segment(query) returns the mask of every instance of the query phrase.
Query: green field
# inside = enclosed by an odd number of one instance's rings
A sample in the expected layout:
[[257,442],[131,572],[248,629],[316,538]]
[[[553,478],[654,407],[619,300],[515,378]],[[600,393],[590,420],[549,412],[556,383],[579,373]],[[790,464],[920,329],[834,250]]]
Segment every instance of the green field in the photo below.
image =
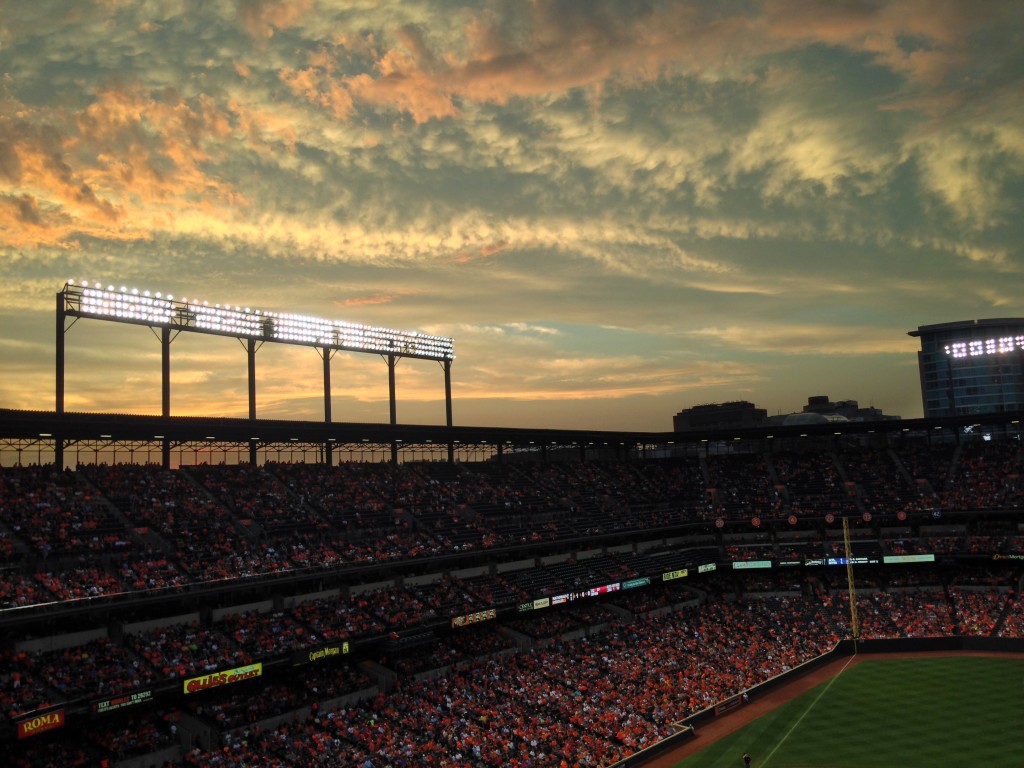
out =
[[741,768],[743,752],[752,754],[754,768],[1024,768],[1024,660],[980,657],[939,657],[915,659],[869,659],[847,669],[843,673],[681,762],[675,768]]

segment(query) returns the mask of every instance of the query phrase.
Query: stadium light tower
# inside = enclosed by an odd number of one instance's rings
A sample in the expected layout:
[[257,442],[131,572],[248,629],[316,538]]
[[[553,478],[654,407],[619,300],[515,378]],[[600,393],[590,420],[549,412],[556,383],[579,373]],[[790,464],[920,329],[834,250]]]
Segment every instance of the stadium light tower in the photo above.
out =
[[[238,338],[246,349],[248,362],[249,418],[256,419],[255,380],[255,353],[264,343],[271,342],[314,347],[323,358],[325,421],[331,422],[330,359],[339,351],[379,354],[387,361],[389,375],[390,424],[397,424],[395,369],[398,359],[407,358],[438,361],[443,367],[445,380],[446,426],[452,426],[451,384],[450,373],[454,355],[454,339],[413,331],[406,331],[320,318],[302,314],[262,310],[185,298],[175,299],[174,295],[69,279],[57,294],[56,373],[56,413],[64,413],[65,336],[68,319],[91,318],[150,327],[160,338],[162,350],[162,416],[170,416],[170,343],[182,331]],[[393,447],[393,456],[397,461],[397,448]],[[250,452],[255,463],[255,446]]]

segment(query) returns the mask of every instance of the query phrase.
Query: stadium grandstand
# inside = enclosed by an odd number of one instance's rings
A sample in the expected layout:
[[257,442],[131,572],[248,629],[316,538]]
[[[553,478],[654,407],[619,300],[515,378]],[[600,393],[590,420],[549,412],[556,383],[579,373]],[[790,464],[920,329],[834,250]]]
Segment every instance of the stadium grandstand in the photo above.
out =
[[252,451],[252,421],[0,410],[0,616],[5,640],[0,653],[0,735],[12,766],[635,766],[687,736],[688,728],[738,696],[792,675],[826,655],[872,645],[1021,650],[1024,619],[1021,592],[1024,508],[1020,414],[687,433],[615,433],[259,421],[260,445]]
[[[605,766],[641,765],[687,739],[710,717],[843,654],[871,648],[1023,651],[1024,498],[1020,413],[994,413],[911,420],[829,422],[649,433],[454,426],[451,415],[452,339],[218,306],[69,282],[58,295],[57,396],[54,412],[0,411],[0,740],[12,766],[199,767]],[[158,328],[162,350],[162,412],[159,416],[67,412],[64,407],[63,329],[82,316]],[[249,360],[249,419],[171,416],[168,371],[172,334],[186,330],[243,340]],[[324,360],[324,422],[279,421],[256,418],[255,349],[265,341],[316,346]],[[338,423],[331,419],[330,357],[341,349],[379,354],[389,361],[390,423]],[[399,424],[393,371],[400,356],[440,362],[445,376],[446,424]]]

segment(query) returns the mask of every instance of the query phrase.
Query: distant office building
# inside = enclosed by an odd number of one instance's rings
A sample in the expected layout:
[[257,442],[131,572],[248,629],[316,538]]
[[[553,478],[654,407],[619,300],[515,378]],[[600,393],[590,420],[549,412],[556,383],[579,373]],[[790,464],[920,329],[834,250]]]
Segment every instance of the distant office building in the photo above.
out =
[[858,401],[854,400],[831,401],[827,395],[809,396],[807,405],[799,413],[781,414],[769,417],[767,422],[769,426],[784,426],[856,422],[899,420],[900,416],[886,415],[880,409],[873,407],[860,407]]
[[923,326],[907,334],[921,339],[921,349],[918,354],[924,417],[934,417],[1014,411],[1024,409],[1024,318],[973,320]]
[[826,416],[842,416],[848,421],[868,421],[899,420],[900,416],[885,415],[882,410],[874,407],[860,407],[857,400],[846,400],[833,402],[825,395],[808,397],[808,403],[803,409],[803,413],[820,414]]
[[724,429],[751,428],[765,425],[767,421],[767,409],[756,408],[752,403],[745,401],[733,401],[719,404],[702,404],[679,412],[673,418],[674,432]]

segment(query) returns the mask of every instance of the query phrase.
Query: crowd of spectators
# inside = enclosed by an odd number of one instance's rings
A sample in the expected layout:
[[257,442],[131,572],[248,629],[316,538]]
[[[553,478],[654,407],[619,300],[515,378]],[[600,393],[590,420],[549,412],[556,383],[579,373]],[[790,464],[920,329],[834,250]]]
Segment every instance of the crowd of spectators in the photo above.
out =
[[191,712],[215,728],[227,731],[249,726],[272,717],[300,709],[307,704],[305,692],[285,682],[262,682],[257,680],[244,683],[215,697],[188,700],[186,704]]
[[156,710],[139,714],[131,713],[114,721],[98,722],[88,730],[88,739],[104,753],[112,756],[111,762],[141,755],[151,754],[163,748],[178,745],[178,724],[182,713],[176,710]]
[[[397,674],[397,686],[337,712],[318,712],[306,723],[288,717],[284,726],[263,730],[259,722],[347,692],[371,689],[369,676],[351,664],[307,671],[303,680],[246,682],[250,689],[227,690],[192,702],[192,713],[223,736],[217,750],[194,750],[184,759],[187,765],[250,765],[250,753],[268,749],[256,761],[307,756],[325,764],[354,755],[375,755],[396,765],[442,765],[461,756],[464,765],[576,765],[605,765],[671,733],[671,723],[805,662],[848,634],[849,607],[844,589],[811,578],[782,595],[779,589],[795,586],[779,576],[725,571],[702,583],[667,585],[656,600],[639,590],[612,594],[613,602],[571,602],[558,611],[551,609],[431,638],[429,647],[410,655],[379,648],[374,664]],[[162,675],[173,677],[245,663],[257,657],[243,650],[251,636],[278,637],[291,624],[278,613],[242,613],[223,617],[210,632],[189,624],[125,635],[124,648],[105,638],[75,647],[5,659],[4,667],[23,675],[17,684],[3,679],[4,707],[19,710],[17,696],[33,677],[59,699],[79,694],[108,695],[154,685]],[[989,571],[986,586],[943,585],[943,570],[932,567],[907,580],[916,585],[874,590],[857,598],[863,638],[992,635],[1005,612],[1009,627],[1020,627],[1006,574]],[[93,743],[113,752],[164,745],[169,728],[150,723],[130,739],[115,727]],[[517,634],[541,642],[532,650],[513,640]],[[419,680],[420,672],[445,667],[446,675]],[[249,650],[279,649],[265,638]],[[329,670],[342,676],[332,685]],[[577,631],[602,625],[602,632]]]
[[767,458],[759,455],[744,455],[732,456],[727,454],[707,459],[705,463],[708,476],[707,493],[709,508],[707,517],[740,520],[756,518],[782,517],[786,504],[784,489],[773,477]]
[[909,475],[905,466],[898,463],[886,451],[868,448],[858,450],[848,449],[841,452],[839,464],[842,468],[846,481],[854,484],[862,510],[874,514],[884,514],[892,510],[905,510],[916,503],[919,497],[919,490],[916,483],[908,482]]
[[461,664],[478,657],[516,650],[517,645],[513,637],[508,633],[491,626],[483,626],[472,632],[457,632],[439,636],[432,633],[415,645],[387,653],[380,658],[379,663],[386,668],[394,670],[401,675],[410,677]]
[[101,637],[83,644],[47,651],[41,651],[24,654],[21,658],[36,678],[45,682],[49,689],[56,692],[60,700],[69,700],[84,696],[112,696],[150,686],[159,679],[156,671],[132,653],[109,638]]
[[[860,623],[860,634],[863,639],[945,637],[956,633],[952,613],[941,589],[918,589],[902,592],[892,591],[872,594],[869,601],[858,601],[858,615]],[[847,596],[839,598],[848,605]]]
[[947,590],[948,596],[956,623],[955,634],[974,636],[991,636],[1007,605],[1007,595],[998,591],[991,591],[950,586]]
[[[6,529],[34,551],[36,561],[73,556],[95,556],[134,549],[137,545],[129,530],[101,498],[96,498],[90,488],[79,483],[73,473],[61,472],[49,465],[14,468],[0,472],[0,498],[2,502],[2,520]],[[15,552],[11,542],[1,550],[7,557]]]
[[1019,597],[1019,592],[1010,590],[1007,597],[1007,604],[1002,621],[997,629],[997,635],[1001,637],[1014,638],[1024,637],[1024,602]]
[[788,511],[797,517],[833,515],[837,518],[845,515],[858,516],[860,512],[857,506],[856,486],[843,480],[835,455],[828,453],[815,454],[787,455],[776,456],[773,460],[779,482],[788,496]]
[[[251,662],[253,657],[242,649],[219,626],[201,626],[195,621],[165,625],[139,632],[125,633],[124,645],[147,662],[164,679],[176,679],[214,671],[222,667],[230,667]],[[268,625],[267,634],[271,634]]]
[[409,680],[361,705],[310,715],[301,725],[290,722],[270,732],[250,731],[218,752],[193,751],[186,759],[187,766],[228,765],[251,754],[287,760],[300,756],[305,764],[360,764],[364,758],[395,766],[563,766],[609,765],[672,733],[674,721],[710,706],[797,665],[830,646],[840,635],[841,619],[835,611],[801,599],[764,599],[734,603],[716,603],[616,625],[604,634],[562,641],[532,652],[500,657],[485,657],[455,668],[445,677],[417,682]]
[[[949,512],[979,509],[1018,509],[1024,496],[1019,447],[1008,441],[972,442],[955,449],[900,446],[898,450],[845,449],[839,453],[724,454],[667,463],[585,463],[366,465],[202,465],[171,471],[152,465],[84,465],[76,472],[60,472],[51,467],[0,468],[0,607],[22,607],[57,600],[121,597],[127,593],[172,591],[302,570],[378,564],[542,542],[711,521],[802,520],[831,514],[855,519],[918,510]],[[949,541],[943,551],[985,551],[988,541]],[[750,560],[750,549],[730,551]]]
[[28,658],[28,653],[7,648],[0,648],[0,704],[3,714],[10,722],[25,714],[44,709],[60,699],[58,694],[47,687],[44,680],[34,672]]
[[67,768],[89,768],[100,764],[103,758],[101,753],[87,740],[75,738],[57,738],[44,741],[34,746],[31,752],[17,751],[6,756],[12,768],[33,768],[67,766]]
[[1018,441],[987,441],[975,446],[969,451],[963,451],[953,466],[947,483],[939,492],[942,508],[947,509],[1021,509],[1024,505],[1024,484],[1021,480],[1022,456],[1023,451]]
[[[857,566],[860,637],[1023,636],[1020,564],[992,556],[1018,551],[1023,538],[1011,524],[982,528],[969,524],[876,528],[861,514],[936,508],[968,511],[1018,508],[1021,453],[1013,446],[971,445],[936,457],[912,450],[757,456],[712,455],[686,462],[480,465],[205,466],[171,471],[148,465],[89,466],[74,474],[43,467],[0,469],[0,610],[121,599],[134,595],[195,594],[196,614],[140,622],[98,621],[84,637],[36,647],[28,633],[0,648],[0,703],[7,723],[48,706],[115,696],[258,661],[282,663],[300,651],[349,640],[362,661],[295,671],[292,679],[263,679],[188,701],[189,714],[215,734],[216,749],[192,749],[181,758],[188,765],[388,764],[393,765],[606,765],[670,734],[673,722],[802,663],[848,634],[850,610],[845,568],[731,569],[731,563],[844,557],[846,544],[836,525],[810,524],[828,512],[864,520],[853,528],[853,554],[878,562],[884,554],[946,553],[988,563],[971,568]],[[211,611],[201,589],[287,573],[409,563],[454,552],[489,554],[509,547],[508,568],[474,567],[474,575],[388,572],[374,585],[353,580],[312,594],[294,594],[266,578],[266,600]],[[96,752],[121,756],[182,744],[176,712],[161,711],[160,718],[103,721],[86,748],[71,748],[58,738],[38,742],[71,765],[94,758]],[[616,550],[525,559],[516,549],[524,544],[589,541],[595,536],[707,523],[691,538],[645,552]],[[725,539],[713,521],[784,520],[791,514],[801,523]],[[476,626],[453,629],[453,618],[498,607],[506,610]],[[586,590],[630,581],[644,586],[589,599]],[[367,697],[327,712],[319,704],[351,694]],[[698,578],[697,565],[720,568]]]

